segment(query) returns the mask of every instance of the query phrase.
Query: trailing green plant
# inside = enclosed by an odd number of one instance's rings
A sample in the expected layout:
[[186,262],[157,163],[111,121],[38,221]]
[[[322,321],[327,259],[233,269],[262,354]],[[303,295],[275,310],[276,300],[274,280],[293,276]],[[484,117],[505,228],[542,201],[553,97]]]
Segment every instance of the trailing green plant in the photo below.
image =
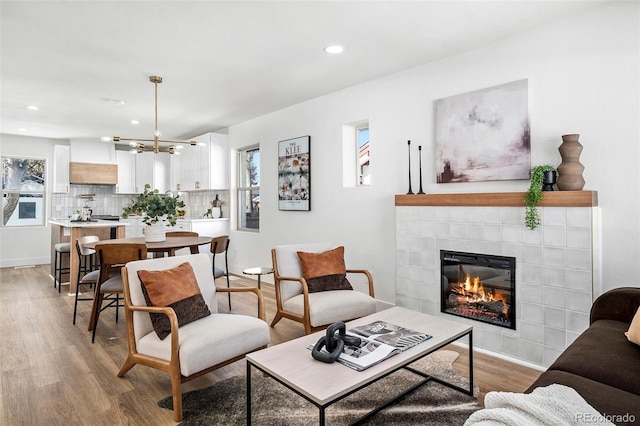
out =
[[176,223],[179,209],[183,208],[185,205],[183,201],[179,199],[179,195],[174,196],[172,192],[168,191],[162,195],[158,189],[151,190],[150,184],[145,184],[144,190],[130,205],[123,207],[123,212],[122,216],[126,218],[131,215],[142,215],[144,224],[150,225],[162,221],[166,221],[173,227]]
[[554,167],[549,164],[534,166],[530,171],[530,186],[524,197],[524,201],[526,206],[525,217],[525,225],[532,230],[536,228],[541,222],[541,221],[537,207],[543,198],[543,192],[542,190],[544,178],[544,173],[547,171],[555,171]]

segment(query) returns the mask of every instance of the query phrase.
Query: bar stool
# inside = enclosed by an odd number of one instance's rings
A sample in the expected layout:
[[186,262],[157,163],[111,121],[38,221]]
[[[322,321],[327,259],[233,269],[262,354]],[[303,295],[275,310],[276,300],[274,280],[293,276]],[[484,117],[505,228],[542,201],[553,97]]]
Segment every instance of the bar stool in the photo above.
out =
[[62,278],[62,274],[70,274],[70,266],[63,267],[64,259],[65,255],[70,265],[70,243],[59,243],[54,245],[54,288],[58,287],[58,292],[61,293]]
[[100,275],[99,266],[96,261],[96,250],[87,248],[83,245],[90,243],[99,241],[99,237],[95,236],[81,236],[76,241],[76,248],[79,260],[78,267],[78,283],[75,296],[73,319],[73,324],[75,324],[76,320],[78,301],[93,301],[93,297],[90,298],[86,297],[79,298],[81,285],[89,285],[91,289],[98,282]]
[[96,251],[92,249],[84,247],[84,245],[95,242],[99,241],[99,237],[95,236],[83,236],[78,238],[76,242],[77,242],[76,249],[81,249],[78,252],[79,260],[78,267],[78,278],[83,274],[87,274],[91,272],[99,269],[99,263],[98,263]]

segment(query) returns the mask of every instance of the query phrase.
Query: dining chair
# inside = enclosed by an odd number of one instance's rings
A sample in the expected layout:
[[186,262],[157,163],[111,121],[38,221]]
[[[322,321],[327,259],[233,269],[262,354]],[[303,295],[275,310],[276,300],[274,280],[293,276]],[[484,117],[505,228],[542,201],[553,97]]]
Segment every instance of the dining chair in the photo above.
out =
[[[261,291],[255,287],[232,288],[216,288],[208,253],[129,262],[123,269],[124,300],[127,330],[128,356],[117,375],[122,377],[137,364],[168,372],[171,382],[175,422],[182,420],[182,401],[181,384],[242,359],[248,353],[267,347],[270,342],[269,326],[265,321],[264,297]],[[216,292],[238,292],[255,294],[257,301],[257,315],[243,315],[218,312]],[[136,379],[134,385],[144,391],[148,384]],[[146,375],[147,379],[156,376]]]
[[[198,237],[199,233],[191,231],[170,231],[165,233],[166,237]],[[199,253],[198,247],[192,247],[181,249],[168,251],[169,256],[181,255],[190,253],[195,254]]]
[[[272,249],[272,258],[277,311],[270,327],[274,327],[283,317],[303,323],[306,334],[323,329],[333,323],[362,317],[373,313],[377,310],[372,277],[367,269],[346,269],[344,262],[344,247],[335,247],[328,243],[310,243],[306,244],[279,245]],[[347,274],[359,274],[365,277],[361,282],[351,284],[346,278]]]
[[[224,276],[226,277],[227,284],[227,288],[230,288],[230,284],[228,268],[228,250],[230,242],[230,239],[228,235],[225,235],[212,238],[210,247],[210,251],[212,254],[212,268],[214,279]],[[224,254],[225,269],[223,269],[215,266],[216,260],[216,254]],[[230,293],[228,293],[228,300],[229,310],[231,310],[231,300]]]
[[81,293],[80,290],[83,285],[93,287],[97,285],[100,275],[99,265],[96,258],[96,250],[85,247],[85,244],[91,243],[99,241],[99,236],[81,236],[76,241],[76,249],[78,256],[78,282],[75,295],[73,318],[72,324],[76,323],[78,301],[93,301],[93,297],[79,297]]
[[[147,258],[147,251],[146,244],[142,243],[115,243],[113,244],[97,244],[95,247],[98,257],[100,265],[100,275],[96,289],[94,300],[92,324],[92,343],[94,343],[100,314],[104,309],[110,307],[116,307],[115,319],[117,324],[120,297],[123,293],[121,269],[127,262]],[[106,299],[109,303],[105,306],[101,306]]]

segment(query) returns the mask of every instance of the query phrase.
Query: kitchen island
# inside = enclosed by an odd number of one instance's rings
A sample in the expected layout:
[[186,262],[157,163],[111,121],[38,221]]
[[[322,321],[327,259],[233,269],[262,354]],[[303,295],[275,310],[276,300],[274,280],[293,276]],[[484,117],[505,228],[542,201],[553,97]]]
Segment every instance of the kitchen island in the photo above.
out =
[[[82,236],[94,235],[103,240],[114,238],[125,238],[125,232],[126,222],[118,221],[101,220],[81,222],[77,222],[66,219],[52,219],[48,221],[52,225],[51,246],[51,275],[55,277],[54,264],[55,254],[54,249],[55,245],[59,243],[69,242],[71,245],[70,256],[70,274],[68,274],[70,286],[69,294],[75,294],[77,288],[79,257],[75,245],[78,238]],[[113,228],[116,232],[111,232]],[[64,274],[62,280],[64,283]]]

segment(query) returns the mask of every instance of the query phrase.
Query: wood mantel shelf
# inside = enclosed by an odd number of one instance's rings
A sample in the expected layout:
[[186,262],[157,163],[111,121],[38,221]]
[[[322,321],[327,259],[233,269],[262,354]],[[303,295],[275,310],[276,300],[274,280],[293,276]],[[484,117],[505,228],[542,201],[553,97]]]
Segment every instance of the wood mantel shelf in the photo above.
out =
[[[500,192],[496,193],[471,193],[437,194],[395,195],[395,206],[501,206],[524,207],[524,200],[525,192]],[[598,205],[597,191],[546,191],[543,196],[540,207],[592,207]]]

